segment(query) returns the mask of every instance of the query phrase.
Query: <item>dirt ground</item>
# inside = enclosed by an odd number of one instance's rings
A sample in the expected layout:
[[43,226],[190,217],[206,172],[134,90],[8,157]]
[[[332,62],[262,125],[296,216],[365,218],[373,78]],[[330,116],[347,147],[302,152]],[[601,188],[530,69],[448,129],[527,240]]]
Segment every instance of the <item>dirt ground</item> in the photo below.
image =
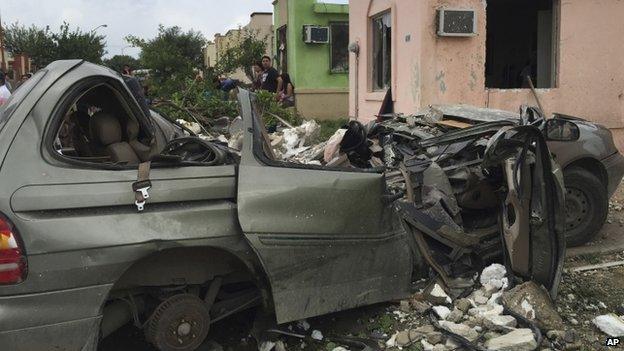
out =
[[[584,350],[603,350],[607,336],[601,332],[591,322],[596,316],[609,313],[624,315],[624,266],[580,272],[571,272],[577,267],[624,260],[624,182],[610,202],[610,211],[607,222],[594,241],[584,247],[569,250],[556,307],[564,321],[567,330],[573,331],[576,341],[565,349]],[[399,312],[399,303],[386,303],[338,313],[308,320],[310,327],[307,334],[314,330],[320,331],[323,335],[323,340],[319,341],[309,338],[305,340],[283,336],[278,339],[284,342],[286,350],[333,350],[342,344],[331,340],[332,336],[350,336],[376,340],[381,343],[385,342],[391,335],[398,331],[421,325],[426,317]],[[207,351],[245,351],[258,350],[258,346],[249,333],[256,312],[251,310],[214,325],[208,339],[213,341],[204,344],[200,350]],[[126,326],[101,343],[100,349],[104,351],[155,350],[144,341],[142,332],[130,326]],[[293,332],[304,332],[302,325],[294,324],[281,328]],[[404,350],[422,350],[418,344]]]

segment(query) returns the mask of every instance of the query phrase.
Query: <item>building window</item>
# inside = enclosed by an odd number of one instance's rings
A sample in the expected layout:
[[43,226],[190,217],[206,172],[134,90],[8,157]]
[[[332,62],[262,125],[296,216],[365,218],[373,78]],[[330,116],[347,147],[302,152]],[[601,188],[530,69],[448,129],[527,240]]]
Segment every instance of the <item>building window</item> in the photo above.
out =
[[529,87],[527,76],[530,76],[533,83],[537,88],[550,88],[555,87],[557,70],[556,63],[556,50],[558,38],[558,29],[556,4],[559,0],[530,0],[520,1],[498,0],[487,0],[487,7],[486,80],[486,87],[508,89]]
[[390,11],[381,15],[372,18],[372,22],[373,28],[372,32],[373,38],[372,42],[373,48],[373,72],[372,83],[373,90],[384,90],[389,88],[391,80],[391,46],[392,32],[391,30],[392,24]]
[[348,72],[349,66],[349,56],[348,52],[349,38],[349,26],[348,22],[343,22],[339,23],[330,23],[331,33],[331,71],[335,73],[344,73]]

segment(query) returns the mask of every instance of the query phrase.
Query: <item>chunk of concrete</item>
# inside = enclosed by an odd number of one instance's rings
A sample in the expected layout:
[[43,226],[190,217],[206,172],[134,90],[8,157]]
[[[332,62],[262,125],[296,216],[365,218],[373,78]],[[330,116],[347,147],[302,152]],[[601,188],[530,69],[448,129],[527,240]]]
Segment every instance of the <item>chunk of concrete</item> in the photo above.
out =
[[448,315],[452,313],[451,312],[449,308],[445,306],[434,306],[433,309],[434,312],[438,315],[440,319],[447,319]]
[[471,308],[473,307],[473,306],[469,299],[465,298],[461,298],[463,299],[458,299],[456,302],[456,307],[461,311],[465,313]]
[[499,305],[482,305],[484,306],[479,306],[468,310],[468,314],[471,316],[477,316],[484,317],[490,315],[488,316],[498,315],[502,314],[504,310],[503,306]]
[[554,306],[547,291],[535,283],[531,281],[517,286],[503,294],[502,299],[503,303],[511,310],[518,314],[530,319],[534,315],[537,325],[543,330],[564,330],[564,325],[562,319]]
[[434,304],[451,304],[452,300],[447,294],[440,286],[439,284],[434,284],[432,288],[426,293],[426,299],[430,302]]
[[538,346],[531,329],[525,329],[517,329],[505,335],[487,340],[485,346],[488,350],[509,351],[530,351],[535,350]]
[[469,340],[469,341],[473,341],[477,339],[479,335],[474,329],[468,326],[463,324],[459,324],[447,321],[439,321],[440,326],[446,330],[461,336]]
[[445,319],[449,321],[457,323],[461,321],[464,315],[464,314],[461,310],[456,307],[451,312]]
[[480,281],[483,286],[489,285],[492,289],[493,288],[499,289],[508,287],[508,280],[506,277],[506,269],[503,265],[495,263],[485,268],[482,272],[480,276]]
[[604,333],[612,337],[624,337],[624,320],[616,315],[614,314],[608,314],[599,316],[593,319],[593,323]]
[[484,320],[484,326],[489,329],[494,330],[507,330],[510,328],[516,328],[517,322],[515,318],[511,316],[505,315],[489,315],[484,317],[483,322]]

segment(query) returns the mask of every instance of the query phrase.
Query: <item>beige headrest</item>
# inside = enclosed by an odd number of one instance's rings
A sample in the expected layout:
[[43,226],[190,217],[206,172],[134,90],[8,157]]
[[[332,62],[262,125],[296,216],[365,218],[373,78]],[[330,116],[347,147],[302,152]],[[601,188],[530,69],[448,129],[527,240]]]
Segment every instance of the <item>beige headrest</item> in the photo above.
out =
[[97,112],[91,117],[90,128],[92,136],[96,138],[102,145],[107,146],[112,144],[122,142],[122,132],[120,122],[114,115],[104,112]]

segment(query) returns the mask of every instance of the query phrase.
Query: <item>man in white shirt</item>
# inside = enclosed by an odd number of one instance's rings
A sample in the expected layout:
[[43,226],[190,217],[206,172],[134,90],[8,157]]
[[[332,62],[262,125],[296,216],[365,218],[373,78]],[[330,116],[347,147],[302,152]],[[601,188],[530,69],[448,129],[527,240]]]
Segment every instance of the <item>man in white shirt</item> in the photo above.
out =
[[5,83],[6,83],[4,74],[0,71],[0,106],[6,103],[6,101],[10,98],[11,94]]

